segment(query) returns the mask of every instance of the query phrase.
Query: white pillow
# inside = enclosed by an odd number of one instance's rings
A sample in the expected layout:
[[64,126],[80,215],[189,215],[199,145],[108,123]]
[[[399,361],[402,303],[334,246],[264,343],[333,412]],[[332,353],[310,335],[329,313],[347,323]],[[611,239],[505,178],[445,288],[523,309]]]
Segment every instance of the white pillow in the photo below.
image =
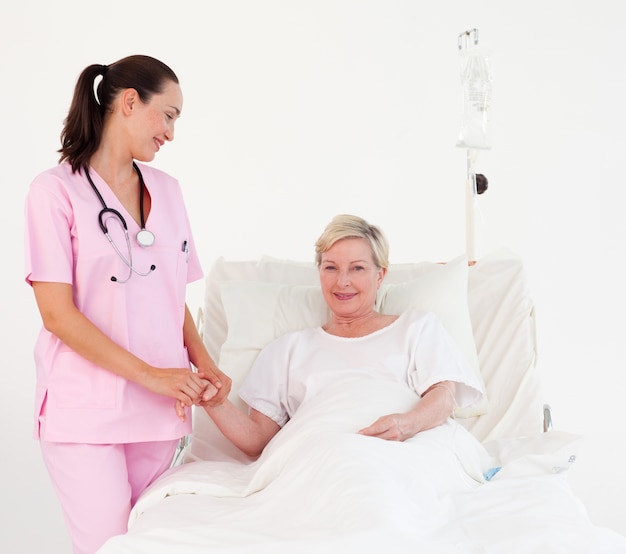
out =
[[220,292],[225,311],[228,327],[227,339],[222,347],[221,355],[226,350],[254,349],[259,350],[272,340],[290,331],[321,325],[327,321],[330,314],[322,295],[319,285],[289,285],[277,283],[257,282],[228,282],[220,285]]
[[[221,349],[219,365],[233,380],[233,398],[259,351],[270,341],[290,331],[321,325],[326,322],[330,314],[322,295],[319,285],[295,285],[276,283],[242,281],[220,283],[220,292],[228,327],[227,337]],[[445,264],[429,264],[429,270],[408,282],[380,286],[376,308],[384,313],[398,314],[410,308],[416,308],[435,313],[462,350],[482,383],[467,302],[467,257],[461,256]],[[479,404],[458,410],[457,417],[472,417],[486,412],[487,404],[486,399]]]

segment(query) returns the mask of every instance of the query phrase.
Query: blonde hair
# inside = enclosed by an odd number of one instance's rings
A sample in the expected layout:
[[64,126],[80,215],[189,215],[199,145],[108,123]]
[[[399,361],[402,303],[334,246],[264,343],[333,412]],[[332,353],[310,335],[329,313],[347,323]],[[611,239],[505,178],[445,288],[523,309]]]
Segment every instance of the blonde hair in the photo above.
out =
[[370,224],[363,219],[357,216],[346,214],[342,214],[334,217],[317,240],[315,244],[315,263],[319,267],[321,263],[321,258],[322,254],[330,249],[337,241],[348,238],[361,238],[367,240],[371,247],[374,261],[378,268],[387,269],[389,264],[389,246],[386,238],[379,227]]

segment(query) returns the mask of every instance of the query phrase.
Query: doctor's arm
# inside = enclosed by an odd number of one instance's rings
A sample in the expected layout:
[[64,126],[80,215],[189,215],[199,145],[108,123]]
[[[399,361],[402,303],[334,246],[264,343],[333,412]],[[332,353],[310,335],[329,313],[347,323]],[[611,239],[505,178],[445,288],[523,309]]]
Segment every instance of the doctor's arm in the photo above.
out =
[[73,293],[71,284],[52,282],[33,282],[32,286],[44,327],[56,336],[70,348],[89,361],[115,374],[137,383],[153,392],[174,398],[186,405],[190,406],[199,400],[207,382],[188,368],[157,368],[148,364],[110,339],[76,308],[73,299]]

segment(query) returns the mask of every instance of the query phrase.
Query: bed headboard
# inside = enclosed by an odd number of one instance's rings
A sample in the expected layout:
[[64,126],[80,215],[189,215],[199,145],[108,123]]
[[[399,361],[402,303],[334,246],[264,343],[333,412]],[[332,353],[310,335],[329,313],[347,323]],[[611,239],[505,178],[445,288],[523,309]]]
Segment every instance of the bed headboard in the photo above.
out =
[[[377,307],[381,312],[394,313],[413,306],[435,312],[457,341],[484,382],[487,395],[487,403],[457,415],[459,420],[481,441],[534,435],[543,431],[543,402],[536,367],[535,315],[522,262],[514,253],[504,249],[483,257],[469,267],[465,255],[444,264],[426,261],[391,265],[377,299]],[[216,260],[206,280],[204,302],[198,313],[198,327],[211,356],[233,380],[231,400],[245,409],[236,392],[258,352],[270,340],[290,330],[324,323],[328,315],[319,287],[317,268],[313,264],[280,259],[265,256],[257,260],[239,261]],[[225,459],[250,460],[223,437],[202,409],[193,409],[194,431],[191,443],[185,454],[185,461],[204,459]]]

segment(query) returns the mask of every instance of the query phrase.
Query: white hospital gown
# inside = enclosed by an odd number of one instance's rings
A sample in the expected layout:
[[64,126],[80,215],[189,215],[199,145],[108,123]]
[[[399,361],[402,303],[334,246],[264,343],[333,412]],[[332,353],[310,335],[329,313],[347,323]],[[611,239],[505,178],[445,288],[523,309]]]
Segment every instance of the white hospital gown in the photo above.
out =
[[481,401],[483,393],[479,380],[456,344],[434,314],[409,309],[390,325],[366,336],[355,338],[340,337],[327,333],[320,327],[291,332],[275,340],[262,350],[239,391],[240,396],[248,405],[274,420],[282,427],[294,414],[302,402],[313,397],[327,386],[341,380],[362,376],[370,378],[404,383],[416,393],[416,399],[435,383],[446,380],[456,382],[456,403],[461,408]]

